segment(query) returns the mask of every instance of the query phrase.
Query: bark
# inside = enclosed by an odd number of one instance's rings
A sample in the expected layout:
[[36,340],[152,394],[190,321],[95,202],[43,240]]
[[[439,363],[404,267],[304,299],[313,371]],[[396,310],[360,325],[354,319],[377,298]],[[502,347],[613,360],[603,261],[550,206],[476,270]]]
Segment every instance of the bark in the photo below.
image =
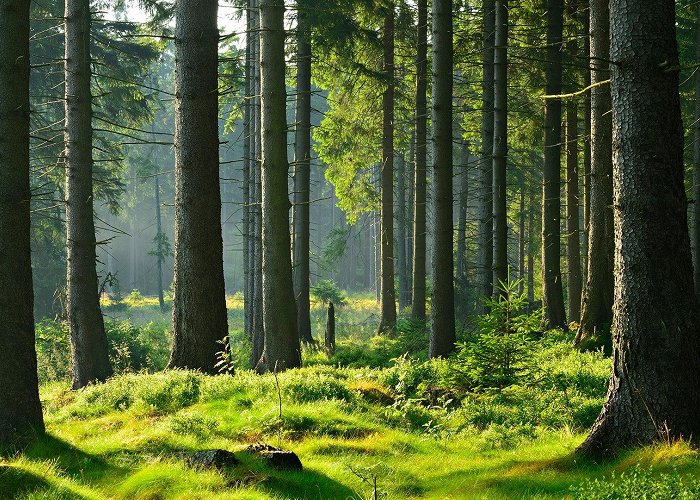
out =
[[523,179],[520,189],[520,202],[518,218],[518,222],[519,226],[518,231],[518,278],[519,280],[518,293],[522,295],[524,291],[525,275],[525,243],[526,239],[525,228],[525,222],[526,218],[525,209],[525,183]]
[[453,226],[452,105],[453,75],[453,49],[452,0],[434,0],[432,5],[433,25],[433,56],[432,77],[433,81],[432,122],[434,151],[433,176],[433,242],[431,323],[429,358],[448,356],[454,349],[456,340],[454,298]]
[[426,316],[426,224],[427,144],[427,29],[428,25],[427,14],[427,0],[417,0],[417,17],[416,92],[415,103],[416,107],[415,118],[416,122],[414,196],[413,262],[412,275],[412,318],[418,320],[424,320]]
[[297,314],[294,297],[290,248],[288,177],[286,102],[284,43],[284,5],[282,0],[260,0],[260,28],[262,33],[260,41],[261,95],[261,138],[262,164],[261,173],[262,195],[262,282],[264,349],[262,359],[264,369],[275,372],[301,366],[300,342],[297,327]]
[[[564,305],[560,257],[561,248],[560,235],[561,202],[560,198],[561,180],[561,101],[558,97],[545,100],[544,158],[542,246],[543,300],[547,327],[551,329],[567,327]],[[547,0],[547,61],[545,73],[547,95],[560,95],[562,90],[562,56],[563,0]]]
[[466,251],[467,243],[466,236],[468,202],[469,172],[470,153],[468,141],[461,139],[461,163],[459,177],[460,182],[459,187],[459,195],[457,234],[456,273],[457,293],[456,306],[457,312],[460,317],[464,317],[467,313],[469,308],[467,303],[468,293],[467,258]]
[[325,333],[325,346],[326,352],[331,356],[335,351],[336,344],[335,339],[336,328],[335,321],[335,310],[333,302],[329,302],[327,312],[327,317]]
[[394,113],[395,76],[394,59],[394,11],[392,3],[384,21],[384,57],[383,61],[388,83],[383,95],[383,127],[381,178],[381,230],[381,318],[379,328],[380,332],[392,331],[395,327],[396,321],[396,306],[394,282],[394,262],[393,197]]
[[399,288],[399,310],[403,310],[410,303],[410,297],[407,274],[408,274],[406,248],[407,242],[406,193],[406,162],[403,156],[399,155],[397,158],[398,163],[397,174],[397,235],[396,239],[397,247],[398,282]]
[[93,216],[92,100],[90,88],[91,77],[90,38],[91,15],[89,0],[67,0],[65,4],[65,150],[66,172],[67,288],[67,304],[73,366],[73,389],[81,388],[92,382],[105,380],[113,374],[108,355],[108,343],[99,301],[98,284],[96,265],[96,240]]
[[[582,301],[581,321],[575,342],[576,345],[599,344],[609,345],[610,341],[609,329],[612,321],[613,291],[614,226],[612,205],[613,195],[612,125],[610,88],[606,85],[598,85],[591,90],[591,153],[592,169],[590,177],[590,210],[588,246],[588,266],[586,284]],[[592,84],[596,84],[609,78],[609,12],[607,0],[591,0],[590,7]]]
[[580,253],[579,202],[578,147],[578,121],[576,103],[568,101],[566,117],[566,213],[568,294],[568,316],[570,321],[578,322],[580,318],[580,311],[582,288]]
[[[693,135],[693,203],[692,207],[693,219],[692,245],[694,250],[693,256],[694,272],[694,282],[696,291],[700,289],[700,72],[696,70],[695,81],[695,101]],[[697,6],[697,12],[695,49],[696,51],[696,60],[700,60],[700,6]]]
[[684,187],[683,140],[679,92],[679,64],[675,25],[675,3],[671,0],[610,1],[613,145],[613,195],[615,238],[615,292],[613,330],[613,370],[606,403],[591,432],[578,451],[593,455],[610,455],[626,448],[658,441],[670,442],[676,439],[696,439],[700,432],[700,347],[698,337],[700,312],[694,291],[691,250],[687,222],[687,200]]
[[[592,163],[591,156],[591,95],[588,91],[582,97],[584,109],[583,165],[583,220],[584,228],[582,236],[583,256],[583,275],[584,284],[587,279],[588,259],[588,255],[587,251],[589,236],[590,208],[590,189],[591,167]],[[583,27],[583,61],[585,65],[584,76],[584,88],[590,87],[591,82],[591,73],[590,68],[591,64],[590,29],[590,14],[589,0],[581,0],[579,8],[580,21]]]
[[[483,61],[482,70],[483,74],[482,83],[482,125],[481,129],[482,145],[480,177],[479,221],[478,248],[479,294],[484,297],[491,297],[493,293],[493,220],[492,216],[493,204],[493,166],[494,126],[494,66],[495,44],[495,0],[483,0]],[[486,305],[482,304],[481,312],[486,312]]]
[[311,331],[310,310],[310,271],[309,267],[310,217],[309,213],[310,191],[311,127],[311,66],[312,62],[311,31],[307,12],[301,7],[298,14],[297,39],[297,80],[294,179],[294,286],[297,308],[297,316],[299,337],[302,342],[314,343]]
[[531,307],[534,303],[534,257],[536,249],[534,244],[536,231],[535,230],[535,220],[536,192],[534,175],[531,173],[529,177],[528,196],[529,215],[528,216],[528,231],[527,246],[528,250],[527,263],[527,293],[528,303]]
[[[162,248],[158,248],[157,263],[157,281],[159,305],[162,313],[166,312],[163,290],[163,269],[162,271],[164,255],[161,252]],[[160,197],[160,185],[159,176],[157,173],[154,177],[155,182],[154,189],[155,191],[156,219],[157,237],[159,242],[163,235],[162,226],[161,206]]]
[[251,256],[251,211],[250,207],[251,197],[251,189],[250,191],[252,165],[251,152],[252,88],[252,44],[251,1],[247,0],[246,5],[246,51],[244,83],[244,90],[245,98],[243,104],[244,113],[243,120],[244,129],[242,187],[243,210],[242,215],[243,259],[244,289],[244,331],[246,335],[251,336],[252,309]]
[[30,64],[29,60],[30,0],[0,0],[0,31],[4,39],[0,47],[0,137],[13,140],[0,140],[0,287],[4,291],[0,296],[0,383],[0,452],[25,445],[37,434],[43,433],[44,426],[38,388],[33,309],[33,297],[30,243],[30,185],[29,144],[30,116],[29,83]]
[[177,2],[175,10],[176,68],[175,168],[176,172],[175,217],[175,242],[173,320],[174,328],[173,345],[168,367],[198,369],[206,373],[216,373],[216,353],[221,349],[217,342],[228,335],[223,268],[223,250],[219,177],[218,96],[218,40],[216,0],[195,0],[187,2]]
[[413,290],[413,276],[412,272],[413,264],[413,251],[414,239],[413,234],[415,217],[414,212],[415,184],[415,129],[411,138],[409,150],[409,161],[406,173],[408,177],[408,186],[407,215],[406,230],[407,234],[406,251],[406,269],[407,281],[406,285],[408,302],[406,306],[412,308],[413,298],[412,292]]
[[507,68],[508,22],[508,0],[496,0],[496,27],[494,61],[494,126],[493,159],[493,284],[498,290],[499,295],[504,292],[499,283],[508,281],[507,228],[507,209],[506,190],[507,180],[506,176],[507,168]]

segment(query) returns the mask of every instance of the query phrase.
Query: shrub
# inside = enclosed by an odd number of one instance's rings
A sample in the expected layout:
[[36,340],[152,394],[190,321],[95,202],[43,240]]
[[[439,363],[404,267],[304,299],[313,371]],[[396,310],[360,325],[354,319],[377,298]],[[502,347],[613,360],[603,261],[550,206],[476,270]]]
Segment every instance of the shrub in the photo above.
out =
[[666,473],[659,473],[650,468],[643,468],[637,465],[631,469],[618,474],[613,472],[610,477],[602,479],[588,479],[581,484],[572,488],[572,492],[575,498],[583,498],[593,500],[635,500],[641,497],[648,500],[683,499],[700,498],[700,481],[689,475],[682,475],[676,470]]
[[340,306],[345,304],[347,300],[345,293],[331,280],[321,280],[311,287],[310,290],[311,294],[318,300],[325,304],[329,302],[333,302],[335,306]]

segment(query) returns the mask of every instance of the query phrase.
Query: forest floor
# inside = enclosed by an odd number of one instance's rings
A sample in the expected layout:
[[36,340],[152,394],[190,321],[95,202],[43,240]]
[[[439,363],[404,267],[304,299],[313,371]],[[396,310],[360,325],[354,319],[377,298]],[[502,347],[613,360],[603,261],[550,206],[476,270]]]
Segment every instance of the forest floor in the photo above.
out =
[[[374,498],[375,480],[377,498],[699,498],[700,455],[685,443],[672,443],[628,452],[615,460],[600,465],[572,454],[602,404],[608,362],[603,355],[581,355],[568,350],[569,341],[557,340],[540,347],[539,361],[552,367],[534,383],[523,383],[496,391],[455,389],[454,367],[448,362],[427,362],[394,355],[413,342],[405,336],[381,340],[372,336],[370,324],[376,307],[371,299],[357,297],[339,314],[340,340],[337,356],[329,359],[322,351],[306,352],[309,366],[278,375],[259,376],[240,368],[235,375],[207,376],[187,371],[123,373],[106,383],[71,392],[67,380],[44,380],[41,389],[48,434],[24,453],[0,462],[0,498],[49,499],[336,498]],[[249,444],[263,442],[296,452],[304,466],[302,472],[277,471],[246,450]],[[149,326],[142,335],[159,336],[152,323],[168,322],[149,298],[130,305],[118,319]],[[242,463],[216,471],[189,466],[188,457],[197,450],[230,449]],[[235,328],[239,305],[231,298],[232,322]],[[320,308],[315,313],[316,327],[323,321]],[[160,346],[162,341],[153,337],[152,346]],[[157,347],[149,355],[158,359]]]

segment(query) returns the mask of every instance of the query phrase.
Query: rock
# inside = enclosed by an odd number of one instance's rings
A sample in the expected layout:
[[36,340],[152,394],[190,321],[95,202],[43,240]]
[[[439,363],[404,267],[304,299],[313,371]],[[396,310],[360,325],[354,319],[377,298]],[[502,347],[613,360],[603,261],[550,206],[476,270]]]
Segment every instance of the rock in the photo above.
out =
[[251,445],[247,448],[248,452],[255,454],[265,459],[269,465],[275,468],[283,470],[295,470],[299,471],[303,468],[300,460],[294,452],[277,448],[267,444],[259,443]]
[[196,452],[190,456],[189,456],[187,460],[190,466],[210,469],[212,468],[221,469],[238,465],[240,462],[232,452],[221,449],[215,449]]

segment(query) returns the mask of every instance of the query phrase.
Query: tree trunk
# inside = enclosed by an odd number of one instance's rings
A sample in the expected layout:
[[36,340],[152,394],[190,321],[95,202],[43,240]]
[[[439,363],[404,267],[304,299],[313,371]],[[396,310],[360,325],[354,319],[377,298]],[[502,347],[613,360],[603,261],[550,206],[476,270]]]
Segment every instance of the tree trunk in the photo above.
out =
[[297,314],[294,297],[290,248],[288,177],[286,102],[284,43],[285,35],[284,24],[284,5],[282,0],[260,0],[260,37],[262,162],[261,175],[262,189],[263,311],[264,339],[263,366],[269,371],[278,371],[301,366],[300,342],[297,327]]
[[[693,257],[694,271],[694,282],[696,292],[700,290],[700,72],[696,68],[695,83],[695,101],[693,135],[693,203],[692,207],[693,219],[692,245],[694,249]],[[700,60],[700,5],[697,9],[696,34],[695,46],[696,54],[696,60]]]
[[[610,88],[606,85],[597,85],[591,89],[591,159],[592,169],[590,177],[590,210],[588,246],[588,267],[586,285],[582,302],[581,320],[575,343],[581,345],[592,343],[596,345],[609,345],[611,341],[609,330],[612,319],[613,293],[614,284],[613,269],[614,247],[614,231],[612,201],[613,195],[612,125]],[[609,78],[609,12],[607,0],[591,0],[590,7],[592,84],[597,84]]]
[[671,0],[612,0],[610,5],[613,130],[613,196],[615,235],[615,292],[613,330],[613,370],[606,403],[591,432],[578,451],[594,455],[610,455],[622,449],[656,441],[671,442],[676,439],[696,439],[700,432],[700,346],[698,340],[700,313],[693,283],[691,253],[687,222],[687,200],[684,187],[683,140],[679,92],[679,64],[675,25],[675,3]]
[[[545,100],[544,160],[542,245],[543,299],[547,327],[551,329],[566,327],[560,259],[561,259],[560,227],[561,207],[560,193],[561,185],[561,100],[557,98],[550,98]],[[563,20],[563,0],[547,0],[547,61],[545,74],[546,84],[546,94],[550,96],[562,94],[562,42]]]
[[[587,250],[588,248],[590,215],[590,189],[591,167],[592,162],[591,157],[591,96],[590,92],[586,92],[582,97],[584,108],[583,169],[583,222],[584,226],[583,235],[583,277],[584,285],[587,280],[588,258]],[[588,88],[591,84],[591,73],[590,68],[591,64],[590,35],[590,13],[589,0],[580,0],[579,13],[580,21],[583,27],[583,60],[585,65],[584,76],[584,88]]]
[[518,232],[518,278],[519,280],[518,293],[522,295],[524,291],[525,278],[525,244],[526,240],[525,227],[525,221],[526,217],[525,212],[525,180],[523,179],[520,188],[520,196],[518,220],[519,225]]
[[398,281],[399,289],[399,310],[403,310],[409,304],[410,298],[407,275],[408,271],[406,262],[407,227],[406,218],[406,161],[402,154],[397,157],[398,164],[397,173],[397,239],[396,237],[397,249]]
[[462,318],[468,313],[469,309],[467,302],[468,294],[467,257],[466,253],[467,243],[467,237],[466,233],[468,204],[469,172],[470,153],[469,150],[469,142],[464,139],[460,140],[461,146],[461,163],[459,177],[460,181],[459,188],[459,202],[458,213],[456,279],[458,290],[457,289],[456,310],[458,315]]
[[159,305],[162,313],[166,313],[163,289],[163,278],[162,271],[164,256],[162,253],[161,243],[164,235],[162,228],[161,203],[160,200],[160,185],[158,172],[154,177],[155,181],[154,190],[155,190],[156,220],[158,250],[157,261],[157,281]]
[[29,136],[30,124],[29,76],[30,71],[29,50],[30,23],[29,18],[30,0],[0,0],[0,31],[4,40],[0,45],[0,117],[0,137],[13,139],[0,141],[0,237],[0,286],[3,291],[0,306],[0,392],[0,453],[6,448],[14,449],[28,443],[34,435],[43,433],[44,426],[38,388],[33,309],[33,296],[30,239],[30,196]]
[[414,196],[413,262],[412,275],[412,318],[418,320],[424,320],[426,316],[426,224],[427,144],[427,29],[428,25],[427,14],[427,0],[417,0],[417,28],[416,79],[415,118],[416,122]]
[[90,86],[91,78],[90,33],[91,19],[89,0],[66,0],[65,7],[65,134],[67,262],[67,303],[73,365],[73,389],[81,388],[92,382],[105,380],[112,375],[108,352],[108,343],[99,301],[98,282],[96,266],[96,240],[93,216],[92,100]]
[[380,332],[392,331],[395,327],[396,319],[396,305],[394,283],[393,185],[394,105],[395,78],[394,57],[394,14],[393,2],[390,7],[384,21],[384,70],[387,76],[388,83],[383,95],[383,128],[381,179],[381,307],[381,319],[379,327]]
[[310,191],[311,127],[311,67],[312,63],[311,32],[307,11],[301,7],[298,14],[297,39],[297,80],[294,179],[294,276],[294,288],[296,297],[298,329],[300,340],[307,343],[314,343],[311,331],[310,310],[310,271],[309,267],[310,217],[309,213]]
[[335,351],[335,310],[333,302],[329,302],[327,312],[327,317],[325,335],[325,344],[326,352],[331,356]]
[[413,276],[412,272],[413,264],[413,252],[414,238],[413,234],[415,218],[414,214],[415,184],[415,131],[414,129],[411,139],[409,150],[409,161],[406,173],[408,177],[408,185],[407,216],[406,229],[407,233],[406,252],[406,269],[407,281],[406,285],[408,302],[407,306],[412,308],[413,300]]
[[566,215],[568,292],[567,296],[568,302],[568,316],[570,321],[578,322],[580,318],[581,292],[582,284],[580,254],[579,203],[578,152],[578,122],[576,102],[568,102],[566,117]]
[[494,60],[494,127],[493,160],[493,284],[498,290],[499,295],[504,292],[501,286],[501,282],[505,283],[508,279],[507,226],[507,206],[506,193],[507,179],[506,175],[507,169],[507,71],[508,21],[508,0],[496,0],[496,25]]
[[[495,0],[483,0],[483,28],[482,103],[481,150],[479,215],[478,252],[479,296],[490,298],[493,293],[493,165],[494,129],[494,76],[495,34],[496,26],[495,13],[496,5]],[[487,309],[483,301],[479,311],[486,312]]]
[[176,29],[176,106],[175,159],[176,181],[175,210],[175,241],[173,319],[174,330],[172,350],[168,367],[198,369],[206,373],[216,373],[216,353],[221,349],[217,342],[228,335],[223,268],[223,249],[221,219],[221,200],[219,182],[218,90],[218,37],[216,0],[195,0],[187,2],[177,2],[175,7]]
[[448,356],[454,349],[456,340],[454,298],[453,231],[452,125],[453,50],[452,0],[434,0],[432,5],[433,23],[433,86],[432,123],[434,152],[433,175],[433,198],[434,215],[432,275],[431,327],[429,353],[430,358]]
[[531,172],[529,177],[528,194],[528,205],[529,209],[528,222],[528,231],[527,246],[528,250],[527,263],[527,293],[528,303],[531,308],[534,303],[535,298],[534,293],[534,270],[535,240],[534,235],[536,234],[535,227],[535,219],[536,194],[534,174]]
[[243,201],[242,220],[244,289],[244,333],[250,337],[252,336],[251,326],[252,318],[251,255],[251,189],[250,191],[252,164],[251,148],[252,94],[252,60],[253,56],[252,43],[251,0],[246,1],[246,47],[244,92],[245,96],[243,104],[244,113],[243,120],[244,128],[242,186],[242,197]]

